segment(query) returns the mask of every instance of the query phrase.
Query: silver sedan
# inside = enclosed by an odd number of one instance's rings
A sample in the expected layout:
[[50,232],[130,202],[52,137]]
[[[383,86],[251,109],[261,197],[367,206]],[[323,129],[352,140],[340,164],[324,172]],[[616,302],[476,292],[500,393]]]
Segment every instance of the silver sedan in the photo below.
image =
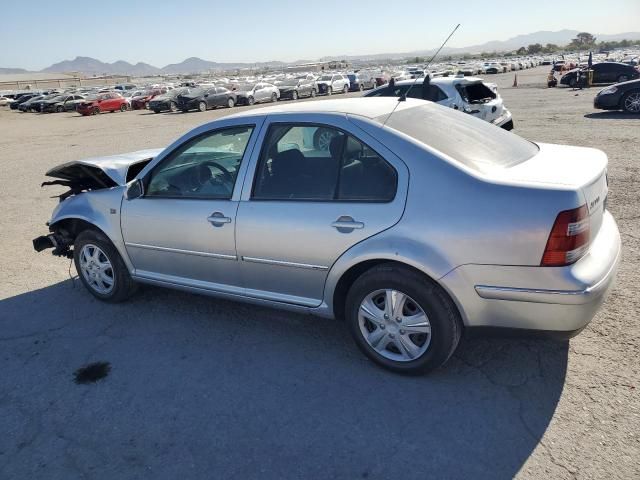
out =
[[35,250],[53,249],[54,254],[73,258],[83,284],[93,296],[108,302],[124,301],[140,282],[308,313],[323,317],[346,319],[358,347],[374,362],[400,372],[424,372],[440,366],[452,355],[464,330],[496,327],[571,336],[586,326],[601,305],[613,283],[620,254],[620,235],[607,206],[606,154],[594,149],[533,143],[473,117],[425,101],[409,99],[400,103],[394,98],[369,98],[282,105],[236,114],[196,128],[166,148],[72,162],[47,171],[56,184],[68,187],[49,222],[50,234],[34,239]]

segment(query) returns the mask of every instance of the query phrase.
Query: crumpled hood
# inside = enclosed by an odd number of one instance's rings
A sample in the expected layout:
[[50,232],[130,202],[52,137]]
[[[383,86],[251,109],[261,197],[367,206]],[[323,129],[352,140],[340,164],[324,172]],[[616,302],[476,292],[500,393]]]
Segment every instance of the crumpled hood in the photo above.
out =
[[140,162],[152,160],[165,149],[160,148],[158,149],[150,149],[116,155],[111,156],[97,157],[73,161],[57,166],[46,172],[47,176],[61,179],[69,182],[82,181],[88,177],[92,178],[105,185],[102,187],[107,188],[119,185],[125,185],[127,181],[127,172],[131,166]]

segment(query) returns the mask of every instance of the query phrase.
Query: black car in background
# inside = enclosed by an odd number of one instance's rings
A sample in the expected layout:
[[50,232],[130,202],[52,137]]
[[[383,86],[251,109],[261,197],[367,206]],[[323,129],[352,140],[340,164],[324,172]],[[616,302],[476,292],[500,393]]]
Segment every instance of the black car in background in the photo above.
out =
[[605,110],[623,110],[629,113],[640,114],[640,78],[610,86],[600,91],[594,99],[594,108]]
[[75,111],[78,104],[86,98],[84,96],[76,94],[62,94],[49,99],[45,99],[38,102],[37,107],[33,109],[39,111],[42,113],[48,113],[55,112],[59,113],[67,111]]
[[347,76],[350,82],[349,91],[362,91],[366,89],[373,89],[377,87],[376,78],[372,75],[365,73],[358,73],[348,74]]
[[[619,83],[638,78],[640,78],[640,72],[633,66],[622,63],[614,62],[603,62],[592,65],[593,76],[592,83],[596,84]],[[560,78],[560,83],[572,87],[578,86],[578,73],[585,70],[576,69],[572,69]]]
[[198,110],[203,112],[211,108],[222,107],[227,107],[231,108],[236,105],[237,98],[235,93],[223,87],[212,87],[205,89],[194,89],[184,93],[180,94],[176,97],[178,109],[184,112],[191,110]]
[[18,109],[22,112],[34,111],[38,111],[39,107],[39,102],[50,97],[46,95],[38,95],[32,97],[18,105]]
[[16,97],[16,100],[10,104],[10,109],[14,110],[18,109],[21,104],[37,96],[41,96],[41,93],[25,93],[27,94],[22,94]]
[[160,113],[165,111],[178,112],[178,106],[177,99],[178,95],[185,95],[189,93],[189,88],[182,87],[173,90],[169,90],[164,94],[159,95],[150,100],[148,105],[150,110],[156,113]]
[[309,79],[305,76],[303,76],[285,80],[278,84],[277,86],[280,91],[280,99],[289,99],[296,100],[301,97],[315,97],[318,92],[317,84],[314,79]]

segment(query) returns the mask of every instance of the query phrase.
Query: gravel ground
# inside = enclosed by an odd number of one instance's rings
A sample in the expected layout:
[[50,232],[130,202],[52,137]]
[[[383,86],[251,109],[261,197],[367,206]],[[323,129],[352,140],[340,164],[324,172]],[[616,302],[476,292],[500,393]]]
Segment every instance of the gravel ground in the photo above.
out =
[[[446,367],[427,377],[407,378],[389,373],[372,365],[357,351],[342,323],[148,287],[126,304],[104,306],[69,279],[68,262],[31,249],[31,239],[45,232],[56,190],[38,187],[47,168],[72,159],[163,146],[196,125],[228,113],[224,110],[189,114],[117,113],[85,118],[70,113],[42,115],[0,110],[0,243],[5,253],[0,259],[0,360],[0,479],[18,479],[333,478],[555,478],[639,478],[640,433],[638,292],[640,219],[637,147],[640,143],[640,117],[598,112],[591,107],[595,90],[543,89],[546,67],[518,73],[519,88],[512,88],[513,74],[492,76],[514,116],[517,133],[531,140],[598,147],[609,155],[610,208],[622,230],[624,255],[616,286],[600,313],[583,333],[569,342],[515,339],[466,339]],[[111,374],[96,384],[76,385],[73,371],[93,361],[111,362]]]

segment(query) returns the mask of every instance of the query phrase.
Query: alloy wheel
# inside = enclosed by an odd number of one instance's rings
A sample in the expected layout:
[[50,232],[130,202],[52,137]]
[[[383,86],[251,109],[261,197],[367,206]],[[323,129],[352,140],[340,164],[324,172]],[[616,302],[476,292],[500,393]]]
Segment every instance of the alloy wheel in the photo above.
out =
[[85,244],[80,253],[79,260],[81,272],[88,285],[96,292],[102,294],[109,294],[113,289],[115,284],[114,271],[110,260],[104,252],[100,248],[93,244]]
[[358,320],[360,331],[366,343],[380,355],[390,360],[401,362],[408,362],[419,358],[428,350],[431,340],[431,325],[425,312],[411,297],[397,290],[391,289],[375,290],[362,300],[358,313]]
[[625,98],[624,105],[624,109],[629,112],[634,113],[640,113],[640,92],[634,92],[629,95]]

